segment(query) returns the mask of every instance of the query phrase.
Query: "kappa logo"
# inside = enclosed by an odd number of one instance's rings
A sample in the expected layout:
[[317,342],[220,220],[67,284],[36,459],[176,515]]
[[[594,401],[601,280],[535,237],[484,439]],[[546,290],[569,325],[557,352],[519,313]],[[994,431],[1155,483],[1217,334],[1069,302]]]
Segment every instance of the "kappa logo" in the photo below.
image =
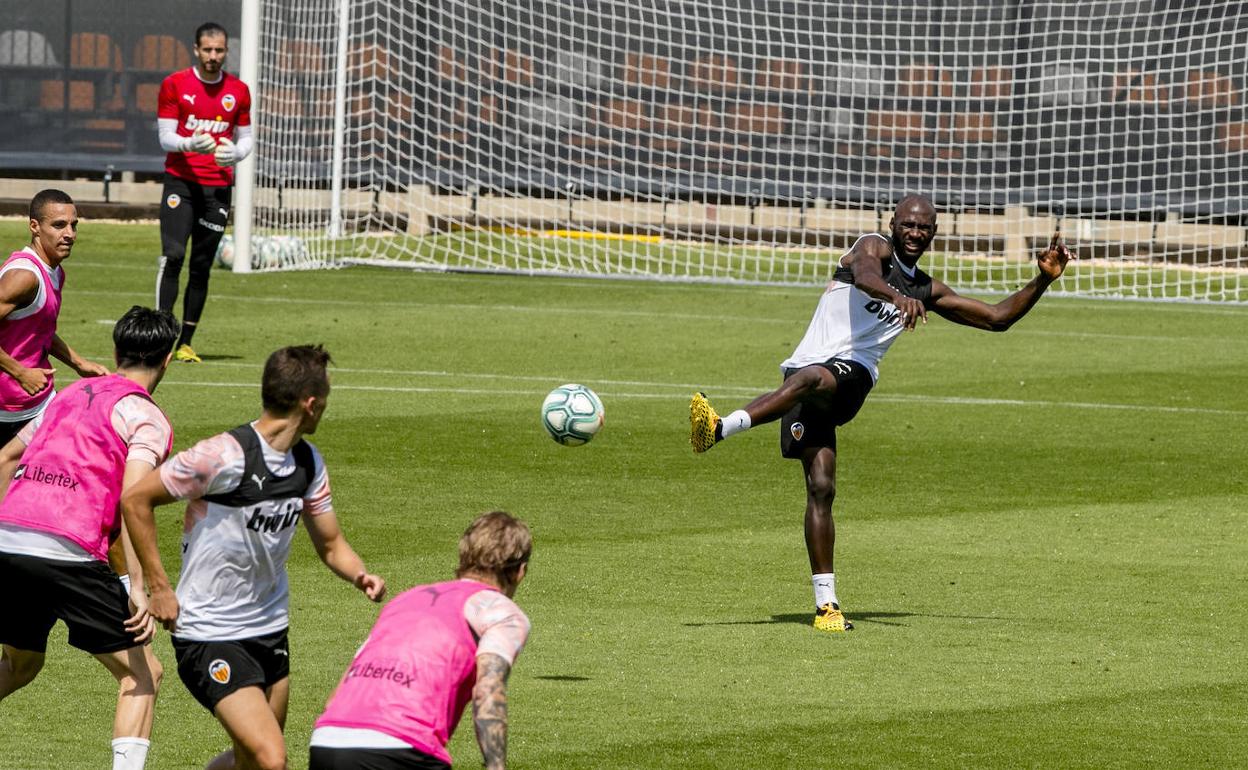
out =
[[805,429],[803,423],[799,422],[794,422],[790,428],[790,432],[795,441],[800,441],[804,435]]
[[166,203],[170,209],[176,209],[181,202],[181,198],[177,193],[172,193],[166,197]]
[[209,665],[208,670],[210,677],[215,681],[221,684],[227,684],[230,680],[231,674],[231,670],[228,662],[222,659],[214,659]]
[[236,105],[236,100],[233,94],[227,94],[222,98],[221,103],[224,110],[228,112],[233,110]]

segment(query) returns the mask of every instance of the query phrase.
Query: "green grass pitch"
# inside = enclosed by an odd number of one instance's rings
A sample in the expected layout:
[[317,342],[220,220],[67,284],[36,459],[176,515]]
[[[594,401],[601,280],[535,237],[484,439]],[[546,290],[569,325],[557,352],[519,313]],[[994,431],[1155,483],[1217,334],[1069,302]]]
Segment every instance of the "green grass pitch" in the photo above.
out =
[[[763,427],[695,457],[687,444],[687,397],[700,387],[725,411],[779,382],[778,366],[804,331],[819,290],[423,274],[353,267],[343,271],[239,276],[217,271],[197,344],[204,366],[174,365],[156,395],[175,423],[176,449],[256,416],[261,363],[270,350],[289,343],[324,342],[335,356],[334,392],[316,441],[328,459],[337,510],[349,540],[394,591],[451,575],[456,538],[475,513],[502,507],[528,520],[537,540],[531,571],[517,598],[533,620],[533,635],[511,678],[511,757],[514,768],[661,768],[1238,766],[1248,757],[1248,496],[1247,307],[1046,299],[1011,332],[993,336],[936,319],[898,341],[862,414],[840,432],[837,574],[841,600],[858,629],[844,636],[810,630],[811,594],[801,531],[803,496],[799,466],[778,457],[775,427]],[[0,765],[16,768],[97,768],[106,765],[115,685],[100,665],[68,646],[59,625],[36,683],[0,703]],[[324,568],[301,535],[291,560],[293,691],[287,734],[292,767],[305,767],[311,724],[378,610]],[[72,345],[97,359],[110,355],[110,322],[132,304],[153,302],[157,228],[86,223],[71,261],[60,332]],[[228,744],[223,732],[178,682],[168,636],[155,642],[167,674],[159,700],[150,768],[197,768]],[[543,394],[565,381],[591,385],[606,403],[606,427],[588,447],[558,447],[538,424]],[[172,505],[159,511],[165,564],[176,570],[181,510]],[[459,767],[480,763],[467,720],[450,747]],[[24,222],[8,221],[0,234],[14,249],[24,243]]]

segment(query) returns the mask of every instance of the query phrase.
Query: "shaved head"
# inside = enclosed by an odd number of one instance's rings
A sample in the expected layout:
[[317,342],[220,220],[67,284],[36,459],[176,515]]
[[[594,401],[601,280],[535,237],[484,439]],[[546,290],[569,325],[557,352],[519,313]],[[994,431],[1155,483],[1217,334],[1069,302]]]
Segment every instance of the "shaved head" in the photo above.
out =
[[898,201],[895,212],[895,216],[900,216],[903,210],[916,213],[928,214],[935,218],[936,214],[936,210],[934,204],[927,198],[923,196],[914,194],[910,194],[905,196]]
[[892,236],[894,252],[905,264],[913,266],[931,243],[937,231],[936,221],[937,213],[933,203],[924,196],[911,194],[903,197],[897,204],[894,215],[889,224]]

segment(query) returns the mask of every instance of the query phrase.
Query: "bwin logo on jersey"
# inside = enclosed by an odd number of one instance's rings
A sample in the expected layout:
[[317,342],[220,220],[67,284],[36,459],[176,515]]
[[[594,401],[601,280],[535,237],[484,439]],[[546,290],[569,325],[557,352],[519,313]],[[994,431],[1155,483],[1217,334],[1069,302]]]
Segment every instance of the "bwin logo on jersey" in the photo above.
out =
[[803,423],[799,422],[794,422],[790,428],[790,433],[795,441],[801,441],[805,431]]
[[253,510],[246,524],[246,528],[254,532],[267,533],[277,533],[295,524],[300,516],[303,503],[302,499],[286,501],[279,510],[269,514],[264,513],[264,506],[258,506]]
[[867,312],[875,315],[882,321],[888,324],[893,324],[899,322],[901,315],[900,311],[895,308],[890,304],[886,304],[879,300],[871,300],[863,307]]
[[199,119],[193,114],[188,116],[184,125],[185,129],[192,132],[199,129],[209,133],[220,134],[225,133],[229,128],[229,124],[219,118],[215,120],[209,119]]

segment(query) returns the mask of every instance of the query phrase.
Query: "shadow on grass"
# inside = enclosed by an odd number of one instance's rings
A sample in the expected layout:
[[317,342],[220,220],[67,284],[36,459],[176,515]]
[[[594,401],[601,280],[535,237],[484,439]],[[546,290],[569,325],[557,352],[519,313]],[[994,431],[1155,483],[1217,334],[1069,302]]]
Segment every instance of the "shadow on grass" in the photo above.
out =
[[[898,618],[920,617],[962,620],[996,620],[1000,621],[1011,620],[1011,618],[991,616],[944,615],[903,612],[855,612],[846,613],[846,617],[855,623],[861,622],[895,626],[908,626],[908,623],[896,622]],[[791,624],[810,625],[813,619],[813,611],[804,613],[773,614],[769,619],[698,622],[684,623],[688,627],[751,625]]]
[[200,354],[200,358],[205,362],[212,361],[226,361],[241,360],[244,356],[227,354]]

